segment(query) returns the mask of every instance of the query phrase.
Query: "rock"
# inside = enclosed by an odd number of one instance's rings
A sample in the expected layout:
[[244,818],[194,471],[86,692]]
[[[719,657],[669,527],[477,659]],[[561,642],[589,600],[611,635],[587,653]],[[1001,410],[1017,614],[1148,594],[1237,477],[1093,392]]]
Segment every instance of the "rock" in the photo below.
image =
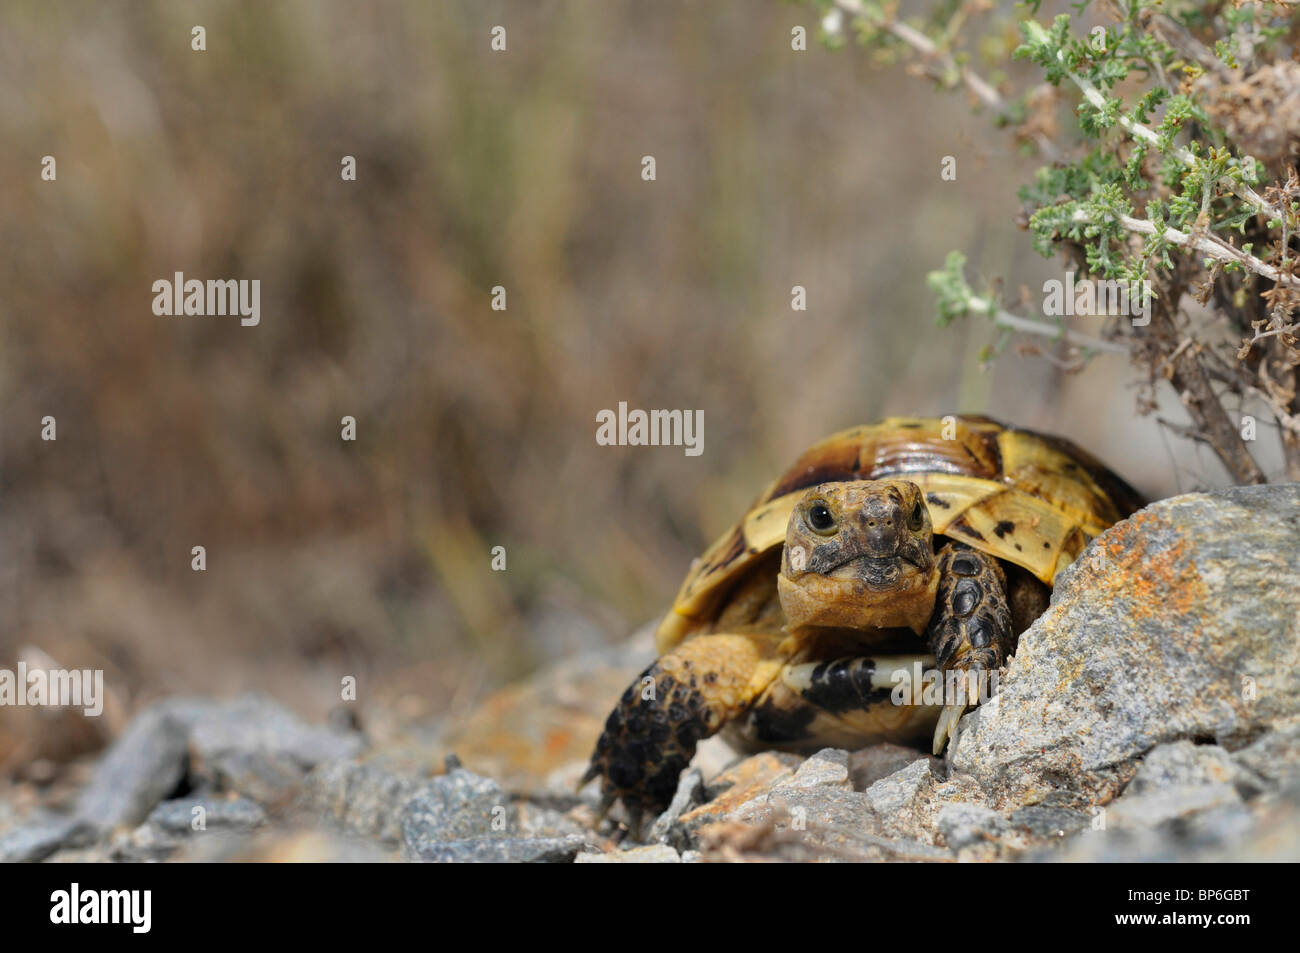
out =
[[848,775],[848,755],[846,751],[828,748],[819,751],[801,763],[793,775],[778,780],[732,812],[733,818],[752,823],[768,822],[787,814],[794,829],[802,830],[809,820],[810,815],[819,821],[839,820],[845,813],[856,814],[866,804],[856,796],[844,798],[835,795],[854,795]]
[[362,736],[309,725],[279,704],[259,696],[244,696],[230,701],[212,704],[192,723],[189,739],[193,776],[221,790],[234,790],[261,803],[276,805],[294,795],[305,774],[319,763],[349,759],[365,748]]
[[108,846],[109,859],[116,863],[147,863],[160,862],[171,858],[180,844],[180,839],[172,832],[151,824],[145,824],[131,831],[120,831],[114,835]]
[[1082,830],[1089,829],[1092,824],[1092,816],[1084,812],[1067,808],[1038,805],[1020,808],[1010,815],[1010,824],[1032,837],[1042,839],[1061,838]]
[[427,841],[408,851],[411,858],[423,862],[446,863],[567,863],[587,846],[587,840],[581,834],[568,837],[551,838],[478,837],[445,841]]
[[764,752],[745,759],[725,770],[705,787],[706,803],[689,811],[680,818],[680,827],[691,834],[708,824],[721,822],[742,806],[770,789],[782,780],[793,776],[795,770],[804,760],[796,755],[772,752]]
[[[654,657],[652,625],[639,630],[627,644],[575,657],[547,668],[528,679],[495,693],[441,737],[431,749],[415,752],[422,763],[437,762],[448,751],[455,751],[469,768],[495,779],[511,793],[540,793],[545,780],[559,773],[567,786],[569,778],[581,776],[610,710],[633,679]],[[573,797],[573,787],[568,786],[547,790],[546,794]],[[392,757],[400,743],[382,748],[379,756]]]
[[1200,809],[1184,818],[1175,818],[1162,811],[1160,823],[1148,827],[1145,823],[1115,827],[1110,825],[1111,809],[1106,811],[1107,825],[1105,829],[1088,829],[1064,841],[1065,851],[1040,852],[1029,859],[1074,862],[1122,862],[1191,863],[1235,861],[1294,861],[1300,858],[1300,848],[1295,839],[1300,833],[1300,815],[1295,804],[1278,805],[1254,813],[1243,804]]
[[1155,828],[1174,821],[1184,822],[1194,815],[1207,811],[1227,810],[1213,826],[1221,826],[1231,818],[1242,816],[1237,809],[1243,806],[1242,790],[1253,795],[1263,790],[1263,781],[1235,761],[1227,751],[1215,745],[1196,745],[1188,740],[1158,746],[1147,754],[1122,796],[1105,808],[1106,826],[1120,829]]
[[95,845],[86,847],[75,847],[62,849],[46,858],[44,863],[68,863],[85,864],[100,863],[105,864],[114,862],[114,858],[106,846]]
[[873,784],[865,792],[866,799],[875,813],[887,817],[910,808],[925,788],[934,784],[930,758],[919,758],[905,768]]
[[1223,749],[1216,746],[1198,746],[1185,741],[1159,746],[1148,754],[1122,796],[1105,808],[1107,826],[1121,828],[1154,828],[1174,820],[1182,820],[1193,814],[1217,808],[1236,808],[1243,802],[1234,782],[1247,773]]
[[[185,835],[214,830],[225,830],[239,832],[253,831],[267,822],[266,812],[256,803],[246,798],[222,799],[200,798],[181,798],[160,804],[148,817],[145,825],[156,827],[168,833]],[[195,824],[201,818],[203,826],[196,829]],[[202,813],[196,816],[196,809],[201,809]]]
[[1213,809],[1239,807],[1243,803],[1233,786],[1217,784],[1184,787],[1162,790],[1144,795],[1127,795],[1116,800],[1105,809],[1107,826],[1123,829],[1153,829],[1172,821],[1183,820],[1195,814]]
[[[1300,834],[1300,780],[1277,784],[1219,746],[1178,742],[1160,746],[1148,753],[1123,795],[1097,812],[1100,824],[1067,841],[1063,859],[1073,861],[1129,862],[1138,860],[1163,862],[1292,861],[1300,857],[1300,845],[1287,839]],[[1283,740],[1266,736],[1250,747],[1252,764],[1258,754],[1285,752]],[[1266,757],[1257,759],[1261,768],[1272,762]]]
[[764,861],[807,862],[951,861],[954,856],[947,850],[918,842],[881,836],[870,832],[871,814],[865,804],[854,804],[863,795],[852,792],[832,796],[849,799],[838,817],[827,815],[802,831],[770,820],[756,825],[727,820],[700,828],[701,859],[713,862]]
[[1125,794],[1140,794],[1171,787],[1193,787],[1207,785],[1231,785],[1251,795],[1263,790],[1263,782],[1254,773],[1237,762],[1229,752],[1216,745],[1196,744],[1190,741],[1179,741],[1158,746],[1145,755]]
[[[912,764],[919,758],[928,757],[927,753],[917,749],[889,743],[879,743],[850,753],[848,764],[854,791],[864,791],[876,782]],[[931,758],[931,763],[937,771],[942,762],[940,758]]]
[[662,844],[657,844],[621,851],[613,851],[606,853],[579,853],[575,859],[575,863],[681,863],[684,859],[673,847]]
[[961,802],[944,805],[938,814],[937,827],[950,848],[957,849],[1001,838],[1009,831],[1009,825],[1003,817],[990,809],[981,805]]
[[75,813],[78,818],[98,832],[106,833],[122,825],[136,825],[143,821],[158,803],[175,791],[184,776],[186,767],[189,702],[162,702],[144,711],[133,720],[113,744],[95,769],[91,779],[78,798]]
[[402,820],[405,807],[417,794],[430,793],[429,779],[396,774],[374,765],[351,762],[329,762],[316,767],[305,779],[297,806],[316,822],[350,834],[376,839],[389,848],[396,848],[402,841]]
[[973,773],[1003,809],[1040,802],[1050,791],[1070,792],[1078,806],[1110,800],[1133,776],[1141,754],[1167,741],[1214,738],[1231,750],[1300,713],[1300,484],[1236,488],[1185,495],[1155,503],[1096,538],[1058,581],[1049,611],[1023,634],[999,694],[964,719],[951,761],[955,770]]
[[24,825],[0,834],[0,863],[26,863],[43,861],[64,847],[83,846],[94,834],[94,827],[81,819],[55,816],[33,820]]
[[306,771],[320,761],[351,757],[365,745],[362,737],[309,726],[277,703],[254,695],[226,701],[197,698],[176,698],[160,702],[139,714],[109,749],[78,798],[75,815],[101,833],[141,823],[160,802],[177,789],[189,770],[191,787],[233,790],[264,803],[276,803],[297,787]]
[[853,787],[849,777],[848,752],[841,749],[825,748],[812,755],[799,766],[792,778],[781,782],[773,788],[784,793],[815,788],[830,788],[843,791],[852,791]]
[[1300,786],[1300,716],[1280,724],[1276,730],[1267,733],[1248,746],[1233,753],[1233,759],[1254,776],[1273,786]]
[[654,821],[647,838],[652,843],[688,846],[690,836],[680,824],[680,819],[688,810],[701,802],[703,798],[703,778],[701,772],[694,767],[684,772],[679,780],[678,787],[668,808]]
[[[884,836],[885,828],[867,793],[854,792],[849,776],[847,751],[826,748],[804,762],[794,774],[770,786],[730,813],[726,821],[702,826],[698,832],[704,856],[713,860],[761,859],[793,861],[817,860],[872,861],[891,859],[920,860],[951,859],[950,852],[910,838],[901,826],[888,832],[905,836]],[[929,759],[919,759],[918,763],[929,772]],[[920,791],[920,783],[912,783],[913,792]],[[882,780],[873,789],[889,783]]]
[[507,838],[517,833],[517,813],[507,794],[493,781],[463,769],[457,769],[446,775],[431,779],[426,789],[409,800],[401,815],[402,842],[409,855],[421,859],[429,859],[435,852],[436,845],[444,842],[477,840],[488,838]]

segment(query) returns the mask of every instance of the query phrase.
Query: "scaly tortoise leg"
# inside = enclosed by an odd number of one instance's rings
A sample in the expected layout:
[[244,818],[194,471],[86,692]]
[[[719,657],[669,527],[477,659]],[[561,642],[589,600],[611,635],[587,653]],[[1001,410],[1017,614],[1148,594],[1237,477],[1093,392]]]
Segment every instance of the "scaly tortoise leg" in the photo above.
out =
[[779,677],[750,707],[749,733],[760,742],[777,747],[799,748],[816,739],[820,746],[854,748],[883,741],[908,743],[931,737],[942,708],[923,699],[926,676],[935,671],[935,660],[930,654],[850,656],[821,661],[794,662],[783,666]]
[[836,713],[851,710],[860,710],[882,701],[889,701],[900,681],[910,681],[915,670],[932,670],[935,666],[935,658],[929,655],[881,655],[877,656],[844,657],[820,662],[808,662],[786,665],[781,672],[781,682],[799,693],[805,701],[826,711]]
[[686,769],[699,741],[716,733],[725,723],[741,714],[780,670],[771,637],[739,634],[698,635],[658,659],[626,690],[607,720],[582,783],[601,777],[602,812],[621,799],[630,819],[633,833],[638,833],[643,812],[659,813],[670,804],[681,773]]
[[[933,653],[941,670],[980,673],[980,678],[997,671],[1014,648],[1015,636],[1007,595],[1005,574],[996,559],[960,543],[949,543],[938,554],[939,586],[934,610],[925,634],[926,644]],[[957,696],[946,706],[935,729],[933,751],[938,755],[956,731],[957,724],[973,698],[967,697],[968,678],[961,678],[956,682]]]

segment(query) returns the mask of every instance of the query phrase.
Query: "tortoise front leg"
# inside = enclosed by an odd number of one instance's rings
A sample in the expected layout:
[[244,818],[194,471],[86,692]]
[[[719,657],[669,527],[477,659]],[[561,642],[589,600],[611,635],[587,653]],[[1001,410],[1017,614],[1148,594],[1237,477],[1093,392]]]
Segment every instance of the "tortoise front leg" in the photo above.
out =
[[740,715],[780,670],[770,637],[739,634],[698,635],[658,659],[627,689],[608,718],[583,781],[601,777],[603,810],[621,799],[629,815],[633,834],[638,832],[643,811],[660,812],[670,804],[681,773],[686,769],[699,741],[716,733],[725,723]]
[[[1005,574],[995,558],[960,543],[949,543],[938,555],[939,586],[934,610],[925,634],[927,646],[934,654],[941,670],[986,673],[995,672],[1014,649],[1015,634],[1007,598]],[[957,697],[946,706],[935,730],[933,752],[939,755],[971,700],[966,693],[968,678],[957,681]]]

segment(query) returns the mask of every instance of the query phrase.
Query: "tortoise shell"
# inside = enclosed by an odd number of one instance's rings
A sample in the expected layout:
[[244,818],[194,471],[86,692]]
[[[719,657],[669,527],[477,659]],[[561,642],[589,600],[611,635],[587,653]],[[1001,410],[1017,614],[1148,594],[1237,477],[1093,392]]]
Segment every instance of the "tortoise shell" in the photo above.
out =
[[762,493],[740,523],[725,532],[693,563],[669,613],[656,631],[657,648],[663,654],[717,615],[733,585],[767,553],[783,545],[789,518],[804,489],[827,482],[905,477],[923,490],[935,532],[1022,567],[1047,584],[1075,559],[1092,538],[1145,504],[1138,493],[1097,459],[1068,440],[1012,427],[981,415],[942,418],[897,417],[839,432],[814,445]]

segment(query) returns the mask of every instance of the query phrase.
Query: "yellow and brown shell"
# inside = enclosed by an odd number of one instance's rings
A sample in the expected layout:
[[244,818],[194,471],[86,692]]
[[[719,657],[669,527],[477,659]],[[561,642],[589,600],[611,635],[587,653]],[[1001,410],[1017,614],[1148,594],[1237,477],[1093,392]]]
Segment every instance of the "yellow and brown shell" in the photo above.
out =
[[805,489],[826,482],[903,477],[916,483],[924,491],[935,533],[954,539],[1022,567],[1047,584],[1075,559],[1092,538],[1145,504],[1137,492],[1096,458],[1065,439],[1014,428],[979,415],[941,418],[890,417],[876,424],[844,430],[814,445],[762,493],[741,522],[727,531],[693,563],[673,606],[657,630],[657,647],[662,654],[717,614],[735,583],[766,554],[783,543],[790,514]]

